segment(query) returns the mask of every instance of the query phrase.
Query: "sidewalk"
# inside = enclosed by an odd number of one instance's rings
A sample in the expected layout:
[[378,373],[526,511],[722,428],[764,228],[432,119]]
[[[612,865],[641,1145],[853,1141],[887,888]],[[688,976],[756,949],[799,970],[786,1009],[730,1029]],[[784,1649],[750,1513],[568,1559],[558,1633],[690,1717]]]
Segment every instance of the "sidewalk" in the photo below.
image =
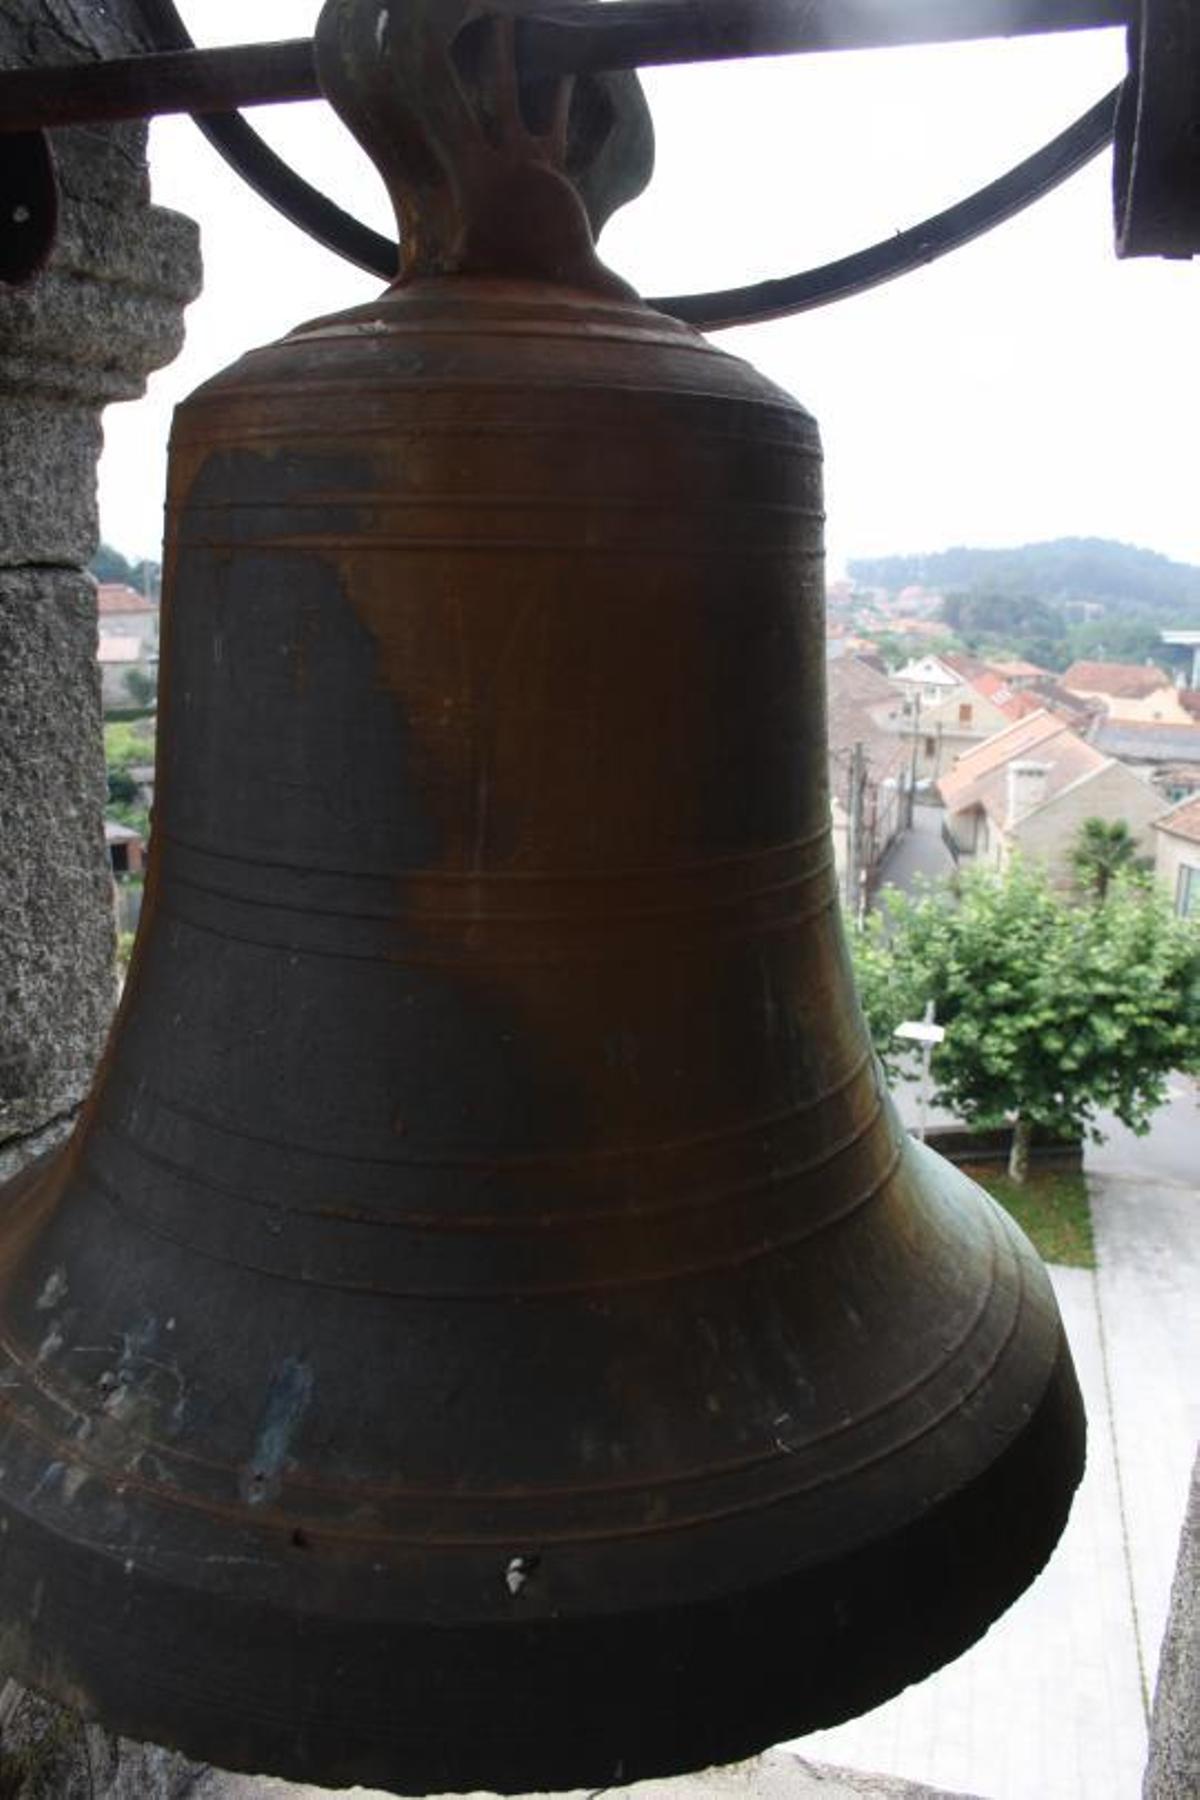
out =
[[1146,1756],[1146,1717],[1124,1548],[1116,1459],[1111,1435],[1096,1280],[1088,1270],[1055,1269],[1051,1273],[1082,1387],[1089,1423],[1088,1466],[1065,1534],[1043,1575],[980,1642],[955,1663],[868,1715],[792,1746],[805,1756],[961,1789],[989,1800],[1137,1800]]
[[[1145,1760],[1146,1728],[1200,1416],[1200,1121],[1191,1084],[1179,1082],[1150,1139],[1139,1140],[1119,1128],[1086,1158],[1097,1246],[1097,1271],[1051,1270],[1090,1418],[1088,1468],[1066,1532],[1044,1575],[979,1644],[957,1663],[869,1715],[793,1746],[807,1757],[963,1789],[991,1800],[1138,1800]],[[897,1097],[907,1113],[912,1095]]]

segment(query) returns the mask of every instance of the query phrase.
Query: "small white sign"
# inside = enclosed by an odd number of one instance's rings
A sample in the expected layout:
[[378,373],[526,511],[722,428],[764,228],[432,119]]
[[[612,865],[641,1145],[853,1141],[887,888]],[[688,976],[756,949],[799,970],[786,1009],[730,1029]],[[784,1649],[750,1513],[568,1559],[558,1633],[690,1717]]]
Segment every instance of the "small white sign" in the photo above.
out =
[[946,1034],[944,1027],[926,1020],[911,1020],[902,1022],[894,1030],[895,1037],[931,1045],[941,1044]]

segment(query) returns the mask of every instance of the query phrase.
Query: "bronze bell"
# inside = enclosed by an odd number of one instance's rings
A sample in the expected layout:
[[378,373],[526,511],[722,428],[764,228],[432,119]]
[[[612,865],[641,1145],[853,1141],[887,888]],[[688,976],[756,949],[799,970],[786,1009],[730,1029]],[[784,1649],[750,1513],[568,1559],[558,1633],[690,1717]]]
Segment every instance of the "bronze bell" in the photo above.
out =
[[173,443],[156,818],[145,914],[123,1007],[85,1118],[70,1143],[0,1195],[0,1665],[121,1732],[234,1768],[412,1793],[601,1786],[732,1759],[866,1709],[964,1649],[1035,1575],[1060,1533],[1083,1462],[1083,1414],[1048,1279],[1020,1234],[975,1185],[904,1135],[881,1086],[849,978],[831,869],[824,745],[819,444],[811,417],[752,370],[646,306],[594,259],[590,230],[649,176],[650,135],[632,79],[536,84],[519,73],[519,19],[471,19],[456,0],[330,0],[317,40],[325,87],[395,186],[408,262],[386,295],[250,355],[179,409]]

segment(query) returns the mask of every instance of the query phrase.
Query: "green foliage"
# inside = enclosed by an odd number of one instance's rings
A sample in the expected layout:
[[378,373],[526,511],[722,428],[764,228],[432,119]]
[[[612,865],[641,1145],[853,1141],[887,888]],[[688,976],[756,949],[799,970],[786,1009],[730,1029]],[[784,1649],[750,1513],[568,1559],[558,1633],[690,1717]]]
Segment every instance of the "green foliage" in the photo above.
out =
[[1164,648],[1158,628],[1144,619],[1123,619],[1108,613],[1103,618],[1084,621],[1070,625],[1066,634],[1070,661],[1113,661],[1141,665],[1151,661],[1161,667],[1164,659]]
[[942,615],[948,625],[970,645],[976,645],[985,640],[1009,640],[1042,636],[1051,641],[1061,635],[1061,620],[1052,607],[1034,596],[977,590],[964,593],[949,593],[943,601]]
[[946,595],[942,608],[943,616],[971,653],[987,659],[1021,658],[1049,671],[1064,671],[1071,659],[1069,639],[1062,616],[1052,606],[1034,596],[982,590]]
[[[1102,660],[1140,663],[1165,660],[1159,627],[1200,625],[1200,568],[1174,562],[1155,553],[1101,539],[1064,539],[1006,550],[954,549],[929,555],[856,560],[847,565],[854,580],[896,591],[913,582],[944,592],[943,616],[947,625],[972,653],[990,659],[1018,657],[1060,673],[1076,660]],[[1104,608],[1101,618],[1081,619],[1082,601]]]
[[1135,836],[1125,820],[1108,821],[1090,816],[1080,827],[1070,853],[1070,861],[1079,887],[1085,896],[1103,903],[1114,880],[1122,874],[1131,877],[1147,872],[1151,865],[1150,859],[1139,855]]
[[124,680],[125,691],[135,706],[145,708],[152,706],[156,699],[157,691],[157,684],[155,679],[145,671],[135,668],[128,671]]
[[116,823],[127,827],[137,832],[144,842],[148,842],[150,831],[150,815],[147,807],[135,803],[117,802],[110,802],[105,810],[106,817]]
[[102,543],[93,558],[90,567],[99,582],[123,584],[142,594],[148,587],[151,595],[158,594],[161,578],[160,563],[143,559],[133,563],[108,543]]
[[1073,598],[1119,604],[1124,608],[1171,616],[1177,624],[1200,623],[1200,567],[1175,562],[1155,552],[1109,540],[1066,538],[1005,549],[957,547],[933,554],[851,560],[847,571],[855,582],[886,587],[894,591],[916,582],[935,589],[1009,593],[1043,600],[1056,606]]
[[107,774],[108,800],[110,808],[119,806],[130,807],[137,801],[139,789],[137,782],[125,767],[110,767]]
[[925,638],[915,641],[911,635],[886,631],[871,630],[870,636],[876,647],[877,654],[889,670],[898,669],[916,658],[931,654],[960,651],[964,648],[963,642],[951,633],[932,639]]
[[154,753],[154,726],[152,721],[110,721],[104,726],[105,759],[109,769],[126,768],[131,765],[152,762]]
[[106,722],[104,729],[108,790],[107,816],[114,821],[137,830],[144,840],[149,838],[149,811],[141,802],[139,785],[131,772],[132,766],[152,762],[154,754],[154,724],[151,719],[132,722]]
[[992,1168],[971,1167],[965,1171],[981,1184],[1011,1214],[1044,1260],[1062,1265],[1087,1268],[1096,1266],[1091,1216],[1086,1183],[1082,1173],[1034,1169],[1027,1180],[1020,1183]]
[[925,969],[899,954],[889,938],[890,906],[894,898],[907,907],[908,901],[893,890],[887,890],[889,913],[869,912],[860,927],[847,920],[846,927],[851,947],[856,986],[873,1046],[889,1079],[897,1078],[911,1048],[895,1040],[895,1029],[902,1021],[921,1017],[929,994]]
[[1106,1107],[1134,1132],[1144,1132],[1164,1096],[1169,1071],[1200,1068],[1200,925],[1176,919],[1156,888],[1120,876],[1112,883],[1104,906],[1074,907],[1053,891],[1042,870],[1017,862],[1003,876],[972,869],[958,882],[958,894],[939,888],[914,897],[887,892],[887,933],[876,923],[851,938],[863,1003],[876,1048],[894,1069],[896,1049],[890,1037],[898,1016],[918,1017],[929,999],[947,1035],[931,1062],[937,1101],[974,1126],[1038,1126],[1065,1137],[1094,1131],[1095,1112]]

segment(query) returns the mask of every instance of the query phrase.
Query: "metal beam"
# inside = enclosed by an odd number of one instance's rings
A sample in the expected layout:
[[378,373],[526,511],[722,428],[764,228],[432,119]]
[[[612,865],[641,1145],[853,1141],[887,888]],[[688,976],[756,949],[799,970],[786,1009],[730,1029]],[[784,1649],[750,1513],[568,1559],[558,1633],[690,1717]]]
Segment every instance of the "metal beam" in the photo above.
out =
[[[560,74],[651,65],[1032,34],[1128,24],[1135,0],[947,0],[621,0],[620,4],[598,6],[589,0],[559,0],[521,23],[522,61],[532,74]],[[258,105],[316,98],[320,96],[310,39],[212,49],[164,52],[108,61],[12,71],[0,74],[0,133],[170,113],[212,114]]]

